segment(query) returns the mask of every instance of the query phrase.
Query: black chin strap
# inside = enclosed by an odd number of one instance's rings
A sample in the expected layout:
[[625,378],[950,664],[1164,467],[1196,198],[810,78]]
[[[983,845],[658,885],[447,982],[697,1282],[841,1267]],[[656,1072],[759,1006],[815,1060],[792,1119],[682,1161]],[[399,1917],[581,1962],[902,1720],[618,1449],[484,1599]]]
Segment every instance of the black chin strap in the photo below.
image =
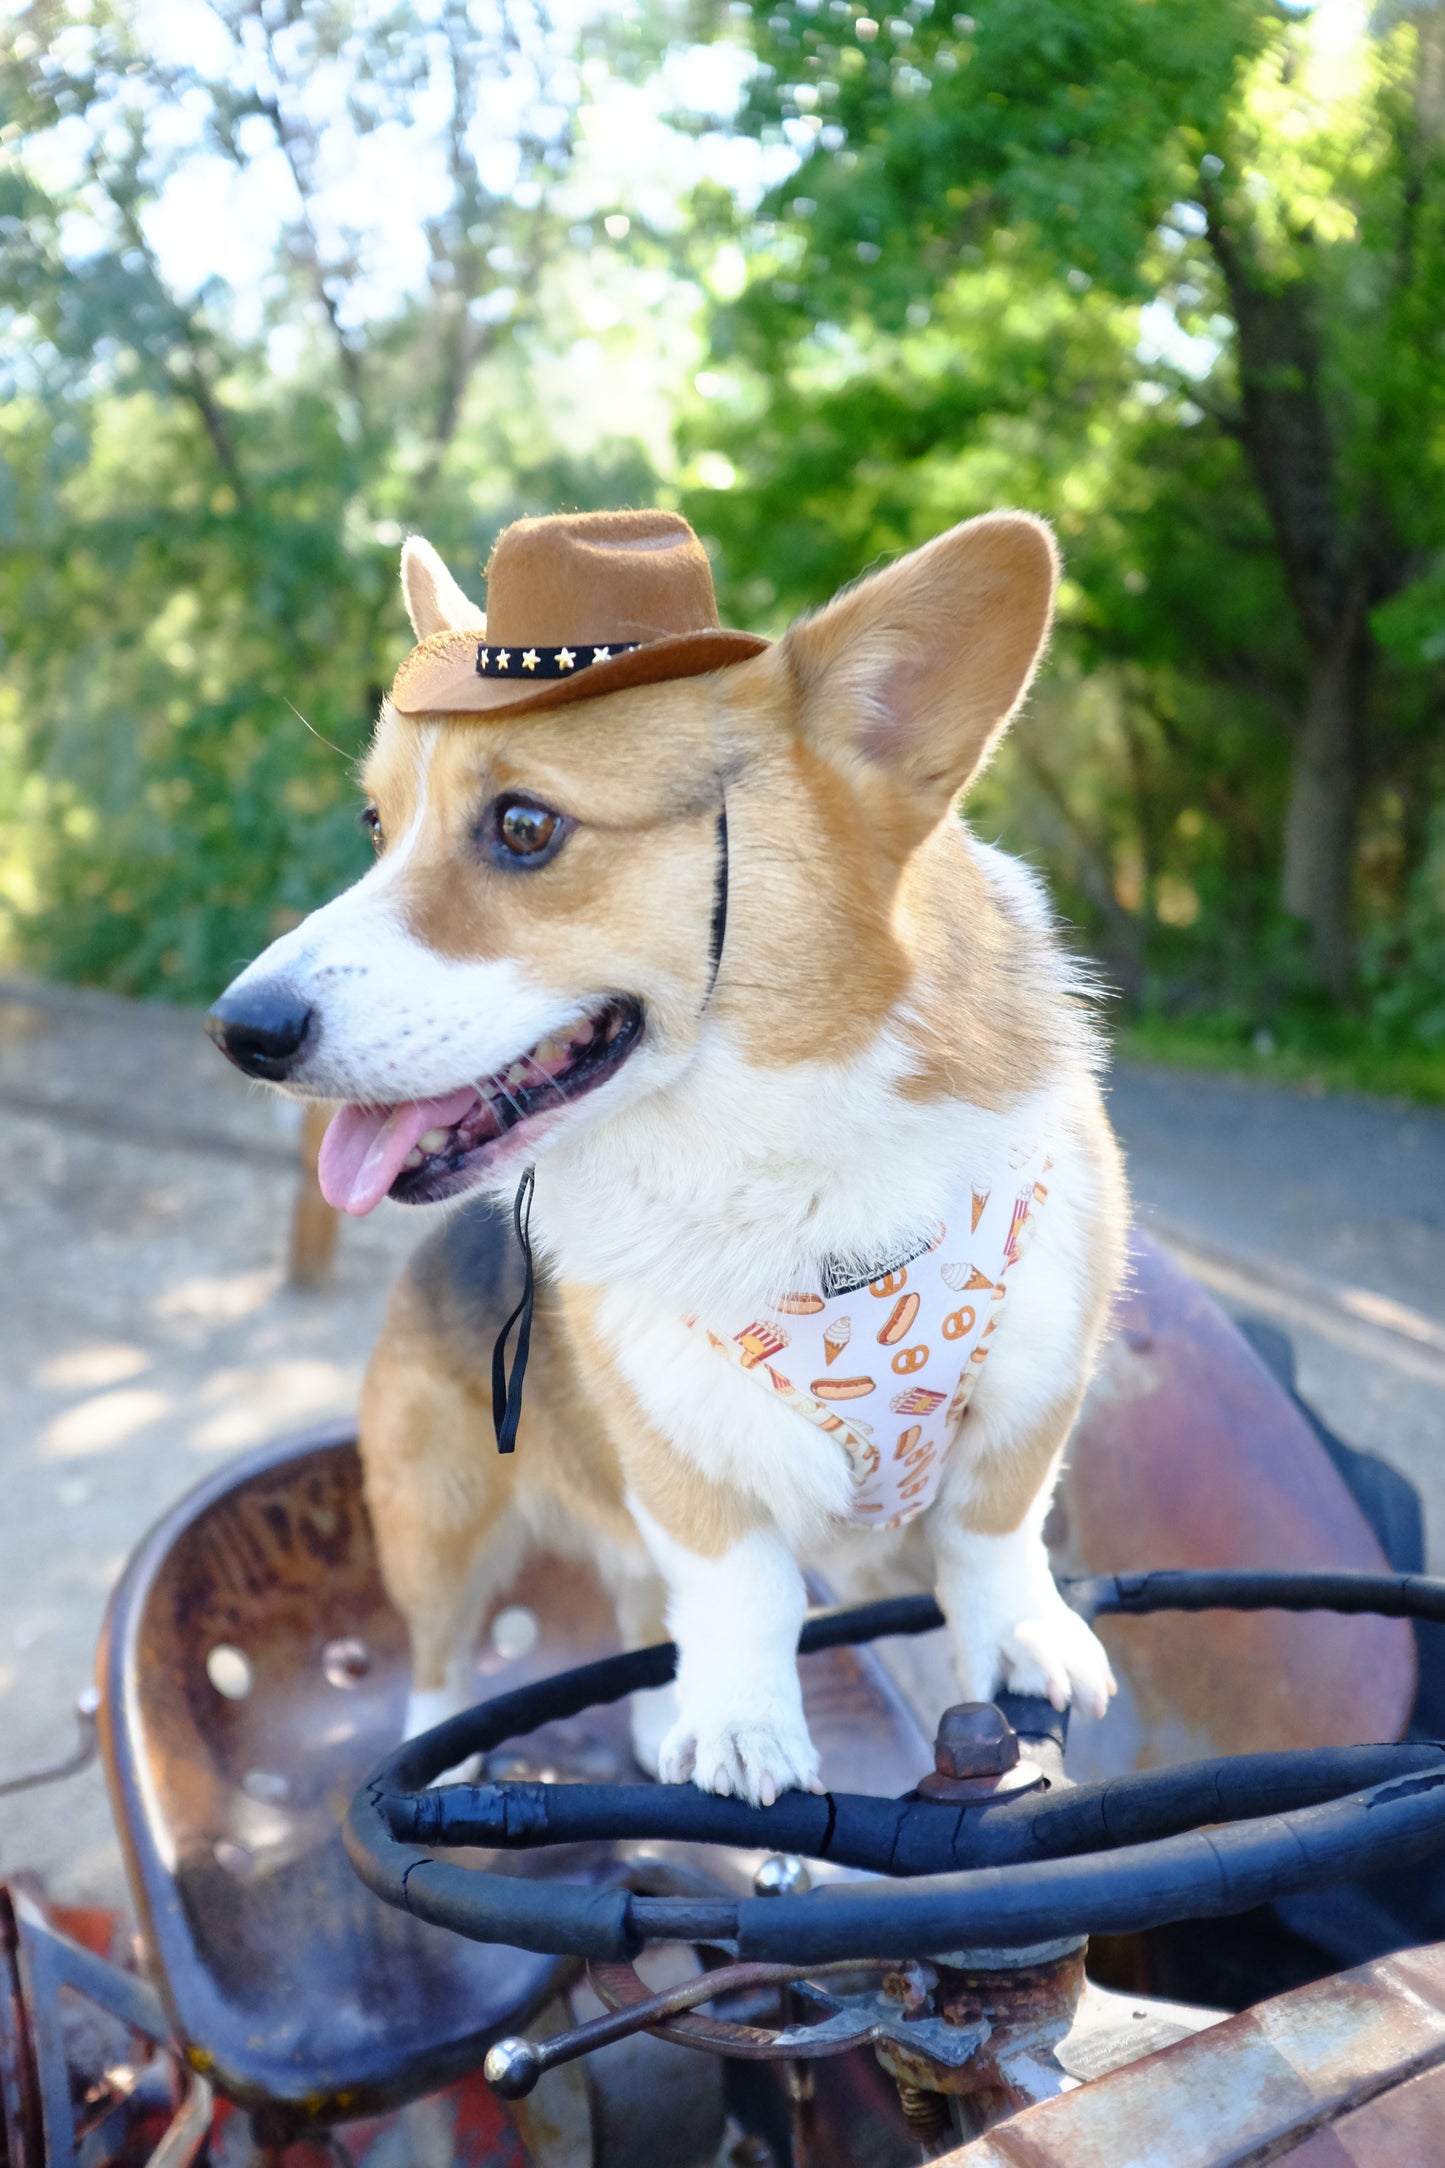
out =
[[[530,1346],[535,1294],[535,1264],[530,1238],[530,1218],[536,1171],[530,1164],[522,1175],[514,1202],[514,1227],[524,1263],[524,1281],[520,1300],[502,1327],[494,1346],[492,1370],[493,1415],[498,1451],[503,1455],[514,1451],[521,1412],[523,1387]],[[519,1327],[515,1354],[509,1380],[506,1367],[507,1344],[514,1327]]]
[[[500,1330],[493,1351],[492,1376],[493,1420],[499,1454],[509,1454],[515,1449],[529,1352],[535,1301],[535,1263],[530,1237],[530,1217],[535,1184],[535,1167],[529,1165],[522,1175],[514,1202],[514,1228],[524,1264],[522,1297]],[[701,1005],[705,1008],[717,984],[726,934],[729,888],[729,850],[726,799],[720,803],[716,826],[717,850],[715,898],[710,927],[708,985]],[[515,1353],[508,1376],[506,1351],[514,1328],[518,1328]]]
[[721,964],[727,926],[729,887],[729,845],[726,803],[724,798],[720,804],[716,826],[717,853],[716,858],[715,897],[710,929],[710,974],[703,1004],[704,1008],[714,991]]

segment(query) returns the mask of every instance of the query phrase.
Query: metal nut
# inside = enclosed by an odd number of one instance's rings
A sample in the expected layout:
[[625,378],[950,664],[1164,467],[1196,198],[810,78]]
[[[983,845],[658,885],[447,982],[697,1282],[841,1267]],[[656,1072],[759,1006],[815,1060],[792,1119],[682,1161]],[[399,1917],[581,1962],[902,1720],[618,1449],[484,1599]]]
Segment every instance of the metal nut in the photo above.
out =
[[941,1717],[935,1741],[935,1769],[943,1776],[960,1779],[1001,1775],[1019,1764],[1018,1738],[1002,1711],[992,1703],[962,1703],[946,1709]]

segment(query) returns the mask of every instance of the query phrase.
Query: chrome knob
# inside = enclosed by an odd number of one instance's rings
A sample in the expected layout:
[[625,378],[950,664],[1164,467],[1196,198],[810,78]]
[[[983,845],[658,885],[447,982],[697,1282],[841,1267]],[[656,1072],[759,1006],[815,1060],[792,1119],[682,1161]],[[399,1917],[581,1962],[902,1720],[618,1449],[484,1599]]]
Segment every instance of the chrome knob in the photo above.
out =
[[762,1861],[754,1875],[753,1886],[755,1894],[761,1897],[778,1896],[801,1896],[811,1889],[811,1877],[805,1862],[795,1855],[774,1854]]
[[542,2074],[543,2060],[540,2051],[533,2043],[519,2036],[510,2036],[495,2042],[486,2055],[483,2072],[487,2083],[504,2099],[517,2099],[529,2094]]

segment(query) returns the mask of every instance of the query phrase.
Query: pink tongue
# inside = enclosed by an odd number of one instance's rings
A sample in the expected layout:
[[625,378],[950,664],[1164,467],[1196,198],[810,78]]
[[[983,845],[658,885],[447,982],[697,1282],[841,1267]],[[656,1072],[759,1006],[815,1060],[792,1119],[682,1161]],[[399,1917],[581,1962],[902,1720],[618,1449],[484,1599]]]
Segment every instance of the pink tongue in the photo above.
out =
[[319,1155],[318,1178],[324,1198],[335,1208],[357,1217],[369,1213],[389,1191],[421,1136],[431,1128],[450,1128],[477,1102],[478,1094],[470,1087],[463,1087],[444,1097],[382,1108],[343,1106],[329,1124]]

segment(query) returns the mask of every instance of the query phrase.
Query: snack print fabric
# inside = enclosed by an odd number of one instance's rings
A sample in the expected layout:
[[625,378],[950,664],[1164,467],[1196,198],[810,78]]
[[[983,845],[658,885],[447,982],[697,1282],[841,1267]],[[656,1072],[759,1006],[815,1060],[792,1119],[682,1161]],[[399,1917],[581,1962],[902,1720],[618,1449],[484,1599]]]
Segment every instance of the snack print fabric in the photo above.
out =
[[1007,1288],[1007,1274],[1027,1245],[1034,1215],[1047,1196],[1046,1179],[1051,1164],[1042,1145],[1015,1147],[993,1177],[962,1192],[921,1253],[863,1283],[842,1287],[825,1267],[818,1287],[793,1290],[728,1327],[685,1319],[714,1349],[837,1440],[850,1465],[853,1519],[875,1527],[896,1528],[927,1508],[937,1495],[949,1442],[988,1356]]

